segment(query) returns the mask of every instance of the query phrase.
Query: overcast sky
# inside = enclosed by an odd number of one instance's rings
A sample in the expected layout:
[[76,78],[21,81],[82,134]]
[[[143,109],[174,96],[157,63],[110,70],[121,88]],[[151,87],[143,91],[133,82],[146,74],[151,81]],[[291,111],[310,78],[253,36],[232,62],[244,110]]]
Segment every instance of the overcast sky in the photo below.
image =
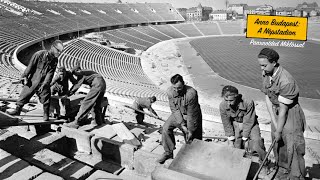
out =
[[[224,9],[225,7],[225,1],[227,0],[122,0],[123,4],[125,2],[133,3],[138,2],[142,3],[146,2],[153,3],[166,3],[164,2],[170,3],[176,8],[186,7],[186,8],[198,6],[199,2],[204,6],[207,6],[212,7],[216,9]],[[260,5],[267,4],[271,5],[275,7],[295,7],[300,3],[306,2],[310,3],[313,2],[317,2],[320,7],[320,0],[229,0],[229,3],[245,3],[249,5]],[[107,2],[112,3],[117,2],[117,0],[56,0],[56,1],[77,2]]]

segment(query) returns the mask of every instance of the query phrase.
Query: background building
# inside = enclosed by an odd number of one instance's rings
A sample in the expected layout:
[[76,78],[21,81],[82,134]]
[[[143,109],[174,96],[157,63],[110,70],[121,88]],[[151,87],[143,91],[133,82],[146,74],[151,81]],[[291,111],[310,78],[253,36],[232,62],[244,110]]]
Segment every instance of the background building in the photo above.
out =
[[227,8],[228,12],[229,11],[235,12],[234,13],[236,16],[236,18],[241,19],[245,18],[244,17],[244,8],[248,6],[247,4],[229,4]]
[[222,21],[229,20],[233,18],[235,13],[231,11],[221,10],[215,10],[217,11],[213,11],[212,14],[211,12],[209,16],[210,20],[217,21]]
[[273,12],[275,12],[272,6],[268,5],[264,5],[262,6],[248,6],[244,7],[244,14],[245,18],[246,18],[248,14],[253,14],[268,15],[272,15],[276,14]]
[[210,7],[203,7],[200,2],[199,5],[197,7],[193,7],[186,10],[186,20],[189,21],[205,21],[209,19],[209,15],[212,11],[213,9]]

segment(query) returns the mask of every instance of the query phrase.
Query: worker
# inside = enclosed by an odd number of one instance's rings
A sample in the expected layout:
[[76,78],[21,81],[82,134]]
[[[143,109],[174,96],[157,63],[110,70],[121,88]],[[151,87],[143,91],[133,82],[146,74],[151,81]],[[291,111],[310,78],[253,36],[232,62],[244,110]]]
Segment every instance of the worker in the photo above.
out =
[[71,73],[77,77],[77,83],[73,85],[68,94],[68,96],[70,96],[74,94],[80,87],[83,84],[89,85],[91,89],[84,99],[82,100],[80,108],[78,113],[73,122],[68,123],[64,124],[69,127],[76,128],[78,128],[80,124],[86,117],[90,112],[91,110],[92,117],[93,119],[90,124],[94,126],[101,125],[103,121],[102,118],[102,105],[101,105],[103,101],[105,92],[106,90],[106,84],[104,79],[101,75],[94,71],[90,70],[81,70],[79,62],[72,70]]
[[[233,147],[241,149],[245,148],[248,152],[257,152],[259,156],[259,162],[262,163],[267,153],[266,154],[264,143],[261,137],[259,125],[256,114],[254,101],[243,98],[242,94],[239,94],[237,88],[229,85],[223,87],[221,95],[223,99],[219,106],[222,123],[224,128],[225,134],[228,138],[229,144]],[[267,164],[264,164],[263,168],[259,175],[260,178],[264,178],[268,173]]]
[[21,112],[24,105],[29,102],[29,101],[34,94],[37,94],[41,103],[43,104],[43,121],[49,121],[50,99],[51,95],[50,88],[50,84],[54,75],[57,65],[59,56],[62,52],[64,48],[63,43],[59,40],[55,40],[52,44],[50,50],[41,50],[36,52],[32,57],[27,67],[22,75],[20,80],[24,86],[17,101],[16,105],[17,105],[15,110],[7,113],[11,115],[20,115]]
[[[276,160],[278,172],[276,178],[281,179],[286,177],[292,180],[300,179],[304,179],[305,175],[305,162],[304,158],[305,150],[305,146],[304,131],[306,126],[306,122],[304,113],[298,102],[299,96],[299,88],[297,83],[290,73],[281,66],[278,62],[280,56],[274,49],[268,48],[263,48],[258,55],[258,59],[262,72],[263,84],[262,91],[265,95],[267,108],[271,118],[271,132],[272,140],[276,140],[278,142],[273,149]],[[282,168],[278,168],[280,165]]]
[[[66,70],[64,66],[60,66],[62,67],[57,68],[57,72],[52,81],[50,84],[51,88],[51,94],[54,95],[59,95],[56,97],[58,100],[58,105],[56,108],[56,114],[59,120],[63,115],[65,119],[68,119],[70,115],[70,111],[71,109],[70,105],[70,101],[68,97],[66,95],[68,94],[69,90],[69,82],[70,80],[72,84],[76,84],[76,80],[73,76],[71,72]],[[64,113],[61,114],[60,108],[62,108],[62,109]]]
[[164,124],[162,132],[162,144],[165,152],[163,154],[157,161],[158,163],[162,164],[168,159],[173,158],[173,151],[175,148],[175,139],[173,131],[176,127],[182,130],[182,132],[186,134],[186,142],[191,143],[195,138],[201,140],[202,140],[202,115],[198,98],[197,91],[193,88],[191,86],[185,85],[183,78],[179,73],[171,77],[171,86],[168,88],[167,93],[169,101],[169,105],[171,110],[171,114]]
[[[138,98],[134,101],[133,106],[133,108],[137,109],[141,111],[143,111],[144,108],[146,108],[153,114],[158,118],[159,118],[157,114],[153,108],[151,107],[152,103],[156,102],[156,97],[154,96],[150,97]],[[144,113],[138,112],[140,111],[135,111],[137,123],[139,124],[143,124],[144,117]]]

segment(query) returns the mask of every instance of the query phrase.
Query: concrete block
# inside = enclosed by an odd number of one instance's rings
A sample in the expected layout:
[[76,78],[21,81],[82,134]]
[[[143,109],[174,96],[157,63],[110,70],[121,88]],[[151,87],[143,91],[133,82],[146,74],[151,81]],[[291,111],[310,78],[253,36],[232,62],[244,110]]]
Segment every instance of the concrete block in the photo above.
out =
[[114,131],[112,126],[110,125],[105,125],[103,126],[102,126],[98,128],[91,131],[91,133],[92,133],[96,136],[98,136],[110,139],[118,134]]
[[110,161],[120,165],[126,168],[131,169],[133,168],[133,159],[135,148],[134,146],[109,139],[94,136],[91,140],[92,154],[101,158],[104,160]]
[[144,176],[136,174],[134,170],[132,170],[124,169],[121,173],[120,175],[119,173],[119,177],[126,180],[152,180],[151,178],[151,174],[147,175],[149,176]]
[[88,132],[76,129],[63,126],[62,125],[61,132],[62,134],[69,138],[72,138],[76,140],[77,148],[77,149],[79,152],[83,152],[89,154],[91,154],[91,140],[92,136],[94,136],[93,134]]
[[34,166],[28,165],[30,164],[21,159],[16,157],[5,151],[1,149],[0,150],[0,179],[10,179],[14,180],[19,179],[23,180],[26,179],[31,179],[43,172],[42,170]]
[[92,168],[84,164],[77,162],[66,157],[60,154],[54,152],[48,149],[44,149],[40,151],[39,151],[31,156],[25,158],[26,160],[35,165],[51,173],[55,174],[64,178],[65,179],[77,179],[81,178],[81,179],[85,178],[89,176],[93,170]]
[[174,180],[178,179],[189,180],[200,180],[200,179],[190,176],[186,174],[185,174],[175,171],[162,167],[158,167],[152,172],[151,176],[153,180]]
[[134,170],[137,174],[145,176],[149,175],[155,168],[155,167],[159,165],[156,161],[160,156],[157,154],[156,154],[142,150],[137,150],[134,154]]
[[115,123],[117,124],[113,124],[112,126],[114,130],[117,134],[123,141],[123,142],[136,146],[136,147],[141,146],[141,143],[132,133],[123,123]]
[[36,178],[33,180],[63,180],[63,178],[59,176],[46,172],[41,174]]
[[112,179],[117,180],[121,180],[123,179],[118,176],[104,171],[98,170],[96,171],[85,180],[90,180],[105,179]]

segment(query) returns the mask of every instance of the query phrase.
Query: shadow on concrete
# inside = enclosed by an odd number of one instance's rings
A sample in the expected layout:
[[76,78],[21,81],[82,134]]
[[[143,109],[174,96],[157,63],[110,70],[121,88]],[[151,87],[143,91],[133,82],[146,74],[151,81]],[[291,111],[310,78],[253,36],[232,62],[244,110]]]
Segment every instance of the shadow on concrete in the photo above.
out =
[[106,138],[100,137],[102,138],[96,138],[93,143],[94,147],[101,155],[101,159],[103,160],[95,165],[96,166],[102,165],[108,163],[108,169],[105,169],[107,172],[114,173],[122,169],[121,164],[121,156],[119,148],[122,143],[117,142]]
[[[29,166],[25,161],[21,160],[20,160],[18,161],[17,161],[13,164],[9,165],[11,166],[6,167],[6,169],[0,173],[0,179],[5,179],[10,178],[13,174],[18,172],[23,169]],[[0,167],[2,167],[6,165],[6,164],[11,162],[17,160],[17,157],[10,155],[0,160]]]
[[150,134],[160,129],[159,128],[157,125],[156,125],[144,122],[144,125],[139,124],[131,122],[123,122],[129,130],[136,128],[138,128],[143,129],[145,134]]

